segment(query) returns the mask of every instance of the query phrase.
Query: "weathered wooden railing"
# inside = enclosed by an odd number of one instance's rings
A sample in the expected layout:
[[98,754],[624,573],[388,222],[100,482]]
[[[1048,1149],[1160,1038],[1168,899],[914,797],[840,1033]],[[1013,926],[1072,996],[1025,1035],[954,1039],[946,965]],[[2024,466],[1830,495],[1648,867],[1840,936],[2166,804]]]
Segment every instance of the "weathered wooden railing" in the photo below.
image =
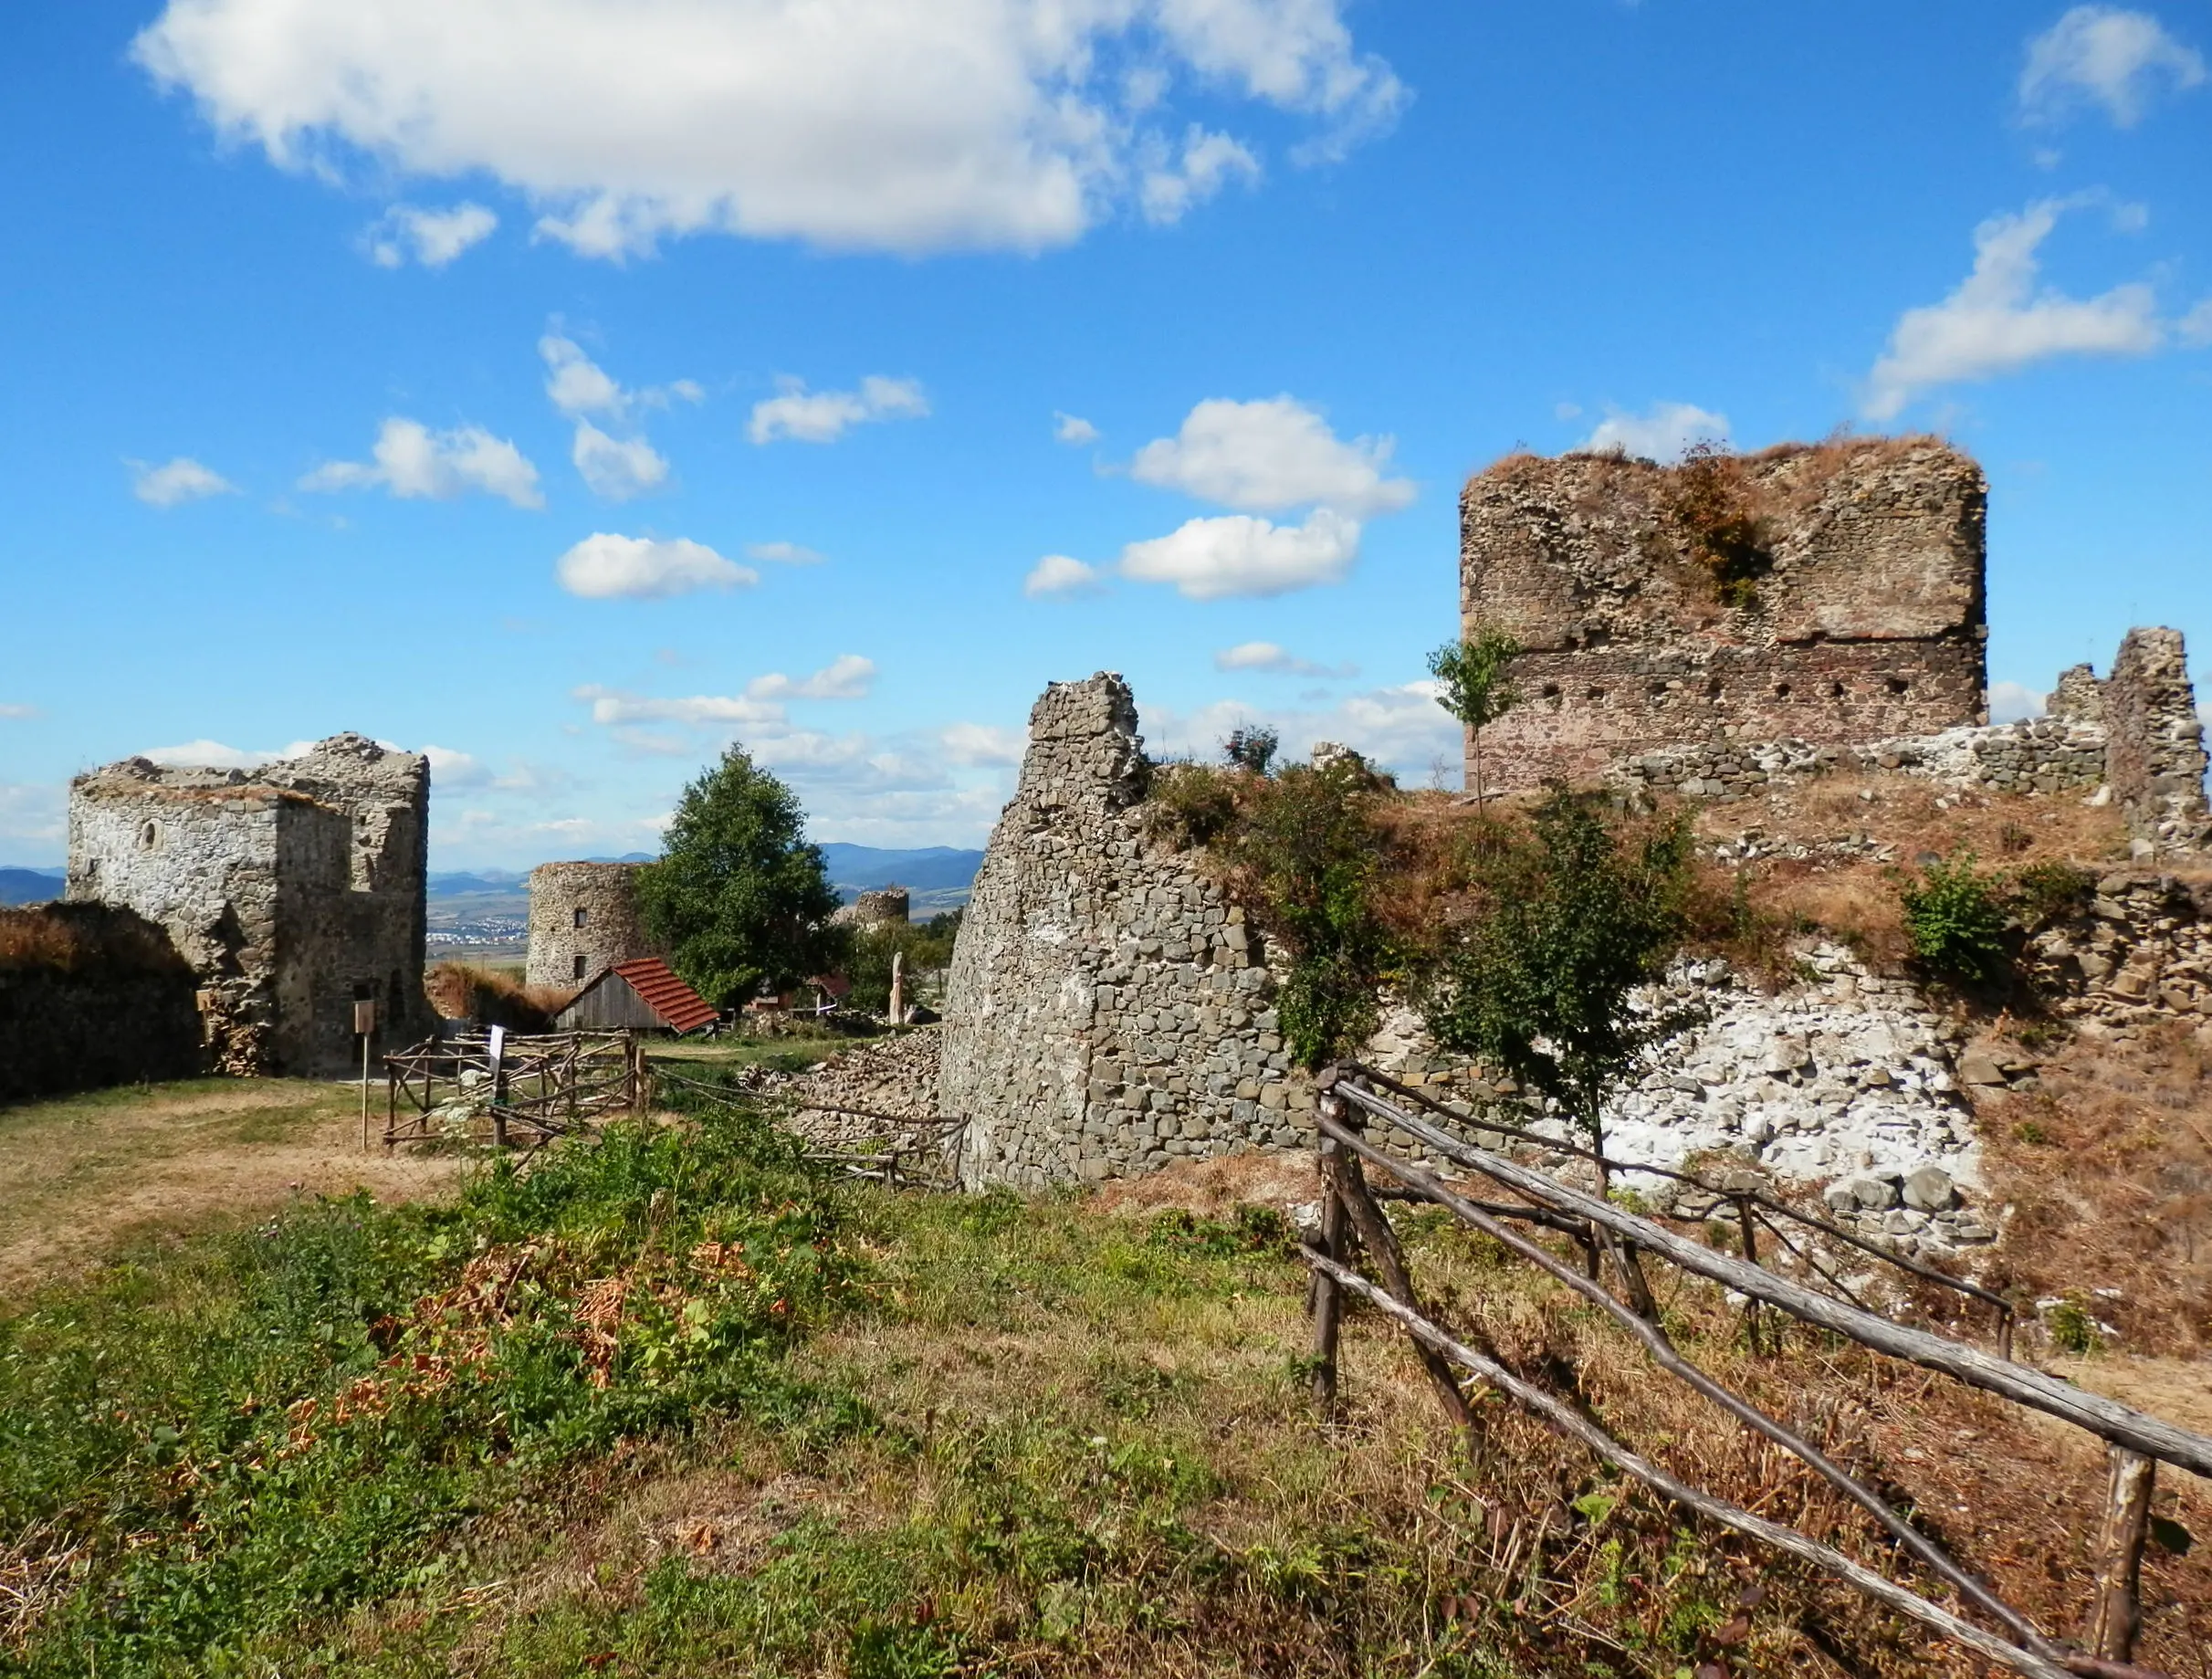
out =
[[[664,1065],[651,1068],[652,1084],[683,1089],[727,1102],[741,1102],[777,1110],[780,1123],[807,1144],[806,1159],[856,1178],[884,1182],[892,1187],[957,1189],[959,1148],[968,1122],[964,1118],[900,1115],[825,1102],[793,1092],[745,1090],[672,1074]],[[809,1120],[817,1114],[832,1120],[828,1126]]]
[[518,1145],[532,1149],[639,1106],[644,1093],[642,1051],[635,1034],[473,1034],[430,1040],[387,1056],[387,1110],[384,1146],[451,1139],[453,1133],[433,1116],[448,1104],[467,1103],[468,1138],[502,1149]]
[[[1950,1338],[1883,1318],[1853,1299],[1838,1299],[1758,1265],[1751,1241],[1744,1259],[1717,1250],[1436,1126],[1412,1107],[1451,1111],[1355,1063],[1326,1069],[1317,1082],[1323,1202],[1319,1228],[1304,1251],[1314,1275],[1315,1398],[1326,1407],[1336,1401],[1342,1301],[1348,1293],[1404,1327],[1453,1421],[1472,1419],[1456,1371],[1464,1369],[1673,1503],[1841,1578],[1867,1595],[2013,1672],[2039,1678],[2142,1679],[2144,1671],[2129,1665],[2139,1627],[2138,1578],[2157,1462],[2212,1479],[2212,1441]],[[2066,1422],[2106,1442],[2112,1471],[2085,1652],[2067,1647],[2043,1632],[1819,1449],[1684,1359],[1656,1320],[1641,1265],[1645,1254],[1872,1350],[1933,1369]],[[1442,1208],[1568,1288],[1624,1328],[1658,1365],[1742,1425],[1789,1453],[1861,1508],[1900,1547],[2002,1632],[1993,1632],[1808,1537],[1685,1483],[1616,1440],[1588,1415],[1507,1368],[1478,1331],[1450,1332],[1422,1308],[1398,1241],[1366,1176],[1368,1167],[1389,1175],[1408,1196]],[[1483,1203],[1372,1145],[1364,1132],[1370,1116],[1417,1139],[1436,1158],[1476,1174],[1519,1199]],[[1524,1223],[1571,1234],[1622,1280],[1625,1302],[1599,1283],[1596,1263],[1578,1269],[1513,1226]],[[1373,1282],[1350,1265],[1355,1236],[1380,1278]],[[1513,1132],[1515,1128],[1449,1115],[1484,1132]],[[1376,1086],[1415,1101],[1392,1103]]]

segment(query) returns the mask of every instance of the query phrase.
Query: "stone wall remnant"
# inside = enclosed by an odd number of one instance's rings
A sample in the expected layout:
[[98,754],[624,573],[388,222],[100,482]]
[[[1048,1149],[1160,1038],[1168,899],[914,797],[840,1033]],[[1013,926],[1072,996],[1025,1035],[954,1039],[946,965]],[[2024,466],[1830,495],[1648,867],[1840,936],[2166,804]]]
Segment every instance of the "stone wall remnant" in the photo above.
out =
[[354,1002],[377,1002],[380,1042],[391,1048],[425,1034],[434,1022],[424,992],[428,760],[348,732],[320,741],[306,755],[251,771],[163,767],[136,757],[85,773],[71,782],[67,897],[125,907],[162,926],[198,977],[214,1060],[224,1071],[320,1075],[359,1065]]
[[2061,672],[2047,701],[2047,717],[2060,723],[2102,726],[2104,720],[2103,687],[2089,663],[2075,665]]
[[909,896],[907,888],[892,884],[880,889],[859,892],[854,902],[840,907],[832,916],[833,924],[860,928],[907,925],[909,921]]
[[526,980],[529,986],[573,990],[611,966],[643,956],[666,955],[647,939],[635,890],[639,863],[571,861],[542,864],[529,877],[529,901]]
[[1462,498],[1462,627],[1500,626],[1525,648],[1513,668],[1523,703],[1482,735],[1485,782],[1502,789],[1595,778],[1616,761],[1686,745],[1800,740],[1818,746],[1851,746],[1985,722],[1985,477],[1973,460],[1933,438],[1857,440],[1667,467],[1615,455],[1513,456],[1471,478]]
[[1246,916],[1190,856],[1148,838],[1133,814],[1148,780],[1133,697],[1119,676],[1103,672],[1084,682],[1051,685],[1034,708],[1017,792],[994,829],[960,928],[947,986],[939,1078],[942,1112],[969,1118],[960,1164],[963,1181],[1032,1187],[1143,1174],[1178,1158],[1208,1156],[1241,1148],[1309,1146],[1312,1134],[1312,1089],[1293,1076],[1274,1010],[1274,982]]
[[2207,761],[2180,630],[2138,627],[2127,632],[2102,692],[2107,733],[2107,778],[2135,836],[2156,852],[2200,849],[2212,824],[2205,788]]
[[62,902],[0,910],[0,1103],[130,1083],[190,1077],[204,1069],[202,1021],[196,1008],[197,978],[163,928],[128,909],[103,904]]

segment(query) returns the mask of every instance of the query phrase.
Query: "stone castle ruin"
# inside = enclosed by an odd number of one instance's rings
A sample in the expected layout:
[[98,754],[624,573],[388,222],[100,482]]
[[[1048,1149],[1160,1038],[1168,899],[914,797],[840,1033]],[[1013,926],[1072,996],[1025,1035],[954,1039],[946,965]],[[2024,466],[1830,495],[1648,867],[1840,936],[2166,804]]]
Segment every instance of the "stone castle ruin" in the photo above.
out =
[[303,756],[251,771],[162,767],[138,757],[76,777],[69,797],[68,898],[125,907],[162,928],[195,973],[209,1049],[216,1066],[230,1073],[329,1074],[359,1065],[355,1002],[374,1001],[383,1045],[413,1042],[435,1024],[424,992],[428,761],[349,732],[326,739]]
[[639,957],[665,954],[646,938],[636,894],[637,863],[573,861],[544,864],[529,876],[529,900],[526,983],[556,990],[574,989],[610,967]]
[[1523,704],[1483,733],[1484,780],[1501,789],[1595,779],[1618,761],[1690,743],[1799,740],[1816,747],[1850,745],[1985,722],[1985,478],[1972,459],[1930,439],[1799,446],[1670,468],[1612,455],[1512,456],[1470,479],[1462,499],[1462,613],[1464,627],[1499,626],[1523,646],[1514,672]]

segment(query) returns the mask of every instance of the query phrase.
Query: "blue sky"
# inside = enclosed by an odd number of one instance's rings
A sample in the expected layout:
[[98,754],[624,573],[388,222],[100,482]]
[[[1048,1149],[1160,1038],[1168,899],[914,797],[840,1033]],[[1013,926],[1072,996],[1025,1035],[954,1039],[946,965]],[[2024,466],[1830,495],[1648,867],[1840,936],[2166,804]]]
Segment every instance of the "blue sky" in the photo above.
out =
[[1454,750],[1451,726],[1419,687],[1424,651],[1453,633],[1456,486],[1503,451],[1612,441],[1662,454],[1707,431],[1749,448],[1839,428],[1943,430],[1991,474],[1991,676],[2011,703],[2081,658],[2105,664],[2130,623],[2174,623],[2212,648],[2212,5],[1759,5],[1748,0],[1560,0],[1540,6],[1376,0],[79,0],[7,9],[0,112],[11,214],[1,252],[9,656],[0,666],[0,862],[58,862],[67,777],[134,750],[250,756],[348,728],[436,754],[434,866],[525,866],[552,856],[648,849],[682,782],[735,736],[800,790],[817,837],[886,845],[979,844],[1005,793],[1027,708],[1046,680],[1123,670],[1157,748],[1208,750],[1240,718],[1365,746],[1420,782]]

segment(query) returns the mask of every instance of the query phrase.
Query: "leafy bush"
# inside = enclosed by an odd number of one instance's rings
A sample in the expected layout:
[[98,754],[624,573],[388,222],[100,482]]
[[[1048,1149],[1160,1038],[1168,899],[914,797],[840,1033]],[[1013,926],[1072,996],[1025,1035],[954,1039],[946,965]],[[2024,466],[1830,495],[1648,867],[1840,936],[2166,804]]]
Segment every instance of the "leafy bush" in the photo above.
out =
[[448,1537],[469,1513],[525,1495],[576,1456],[625,1435],[684,1426],[703,1409],[802,1411],[805,1394],[779,1367],[783,1350],[848,1297],[857,1275],[838,1241],[833,1203],[788,1142],[752,1118],[717,1107],[684,1128],[619,1127],[594,1147],[565,1147],[523,1173],[504,1161],[471,1180],[455,1207],[381,1210],[363,1196],[310,1206],[251,1232],[205,1241],[152,1267],[121,1266],[98,1289],[53,1296],[0,1326],[0,1534],[42,1533],[49,1550],[82,1547],[74,1589],[29,1633],[14,1663],[25,1674],[177,1674],[235,1670],[254,1643],[424,1584],[442,1571]]
[[1469,729],[1472,742],[1471,761],[1478,803],[1483,797],[1481,729],[1505,716],[1523,698],[1511,678],[1511,664],[1524,651],[1516,639],[1497,626],[1483,624],[1459,640],[1431,652],[1427,666],[1443,689],[1436,702]]
[[1710,575],[1717,597],[1727,605],[1747,609],[1757,605],[1756,582],[1773,565],[1766,524],[1747,488],[1741,458],[1716,444],[1705,440],[1693,446],[1671,477],[1672,511],[1688,534],[1693,556]]
[[1234,770],[1191,763],[1160,765],[1152,775],[1139,819],[1148,835],[1180,848],[1214,845],[1237,820],[1240,792],[1246,779]]
[[1224,759],[1230,766],[1263,778],[1268,774],[1279,747],[1279,732],[1264,725],[1236,728],[1223,743]]
[[1602,1150],[1601,1109],[1606,1097],[1628,1077],[1644,1051],[1687,1023],[1679,1016],[1641,1013],[1630,1002],[1633,990],[1658,979],[1683,937],[1692,847],[1686,824],[1669,823],[1625,847],[1591,798],[1558,788],[1534,813],[1526,839],[1492,826],[1472,862],[1483,901],[1468,931],[1446,955],[1425,1006],[1429,1025],[1441,1045],[1474,1055],[1556,1101]]
[[919,923],[895,923],[851,929],[841,966],[853,986],[848,1001],[853,1007],[880,1013],[888,1009],[893,956],[903,954],[907,999],[913,1000],[915,976],[949,967],[962,914],[957,909]]
[[1977,869],[1973,853],[1961,851],[1949,859],[1927,862],[1918,883],[1903,885],[1900,896],[1905,926],[1913,956],[1932,976],[1970,988],[1992,987],[2008,979],[2013,968],[2013,950],[2008,935],[2012,921],[2001,876]]
[[2012,906],[2019,920],[2030,930],[2037,930],[2082,911],[2096,893],[2094,873],[2065,862],[2047,861],[2026,866],[2013,877]]

